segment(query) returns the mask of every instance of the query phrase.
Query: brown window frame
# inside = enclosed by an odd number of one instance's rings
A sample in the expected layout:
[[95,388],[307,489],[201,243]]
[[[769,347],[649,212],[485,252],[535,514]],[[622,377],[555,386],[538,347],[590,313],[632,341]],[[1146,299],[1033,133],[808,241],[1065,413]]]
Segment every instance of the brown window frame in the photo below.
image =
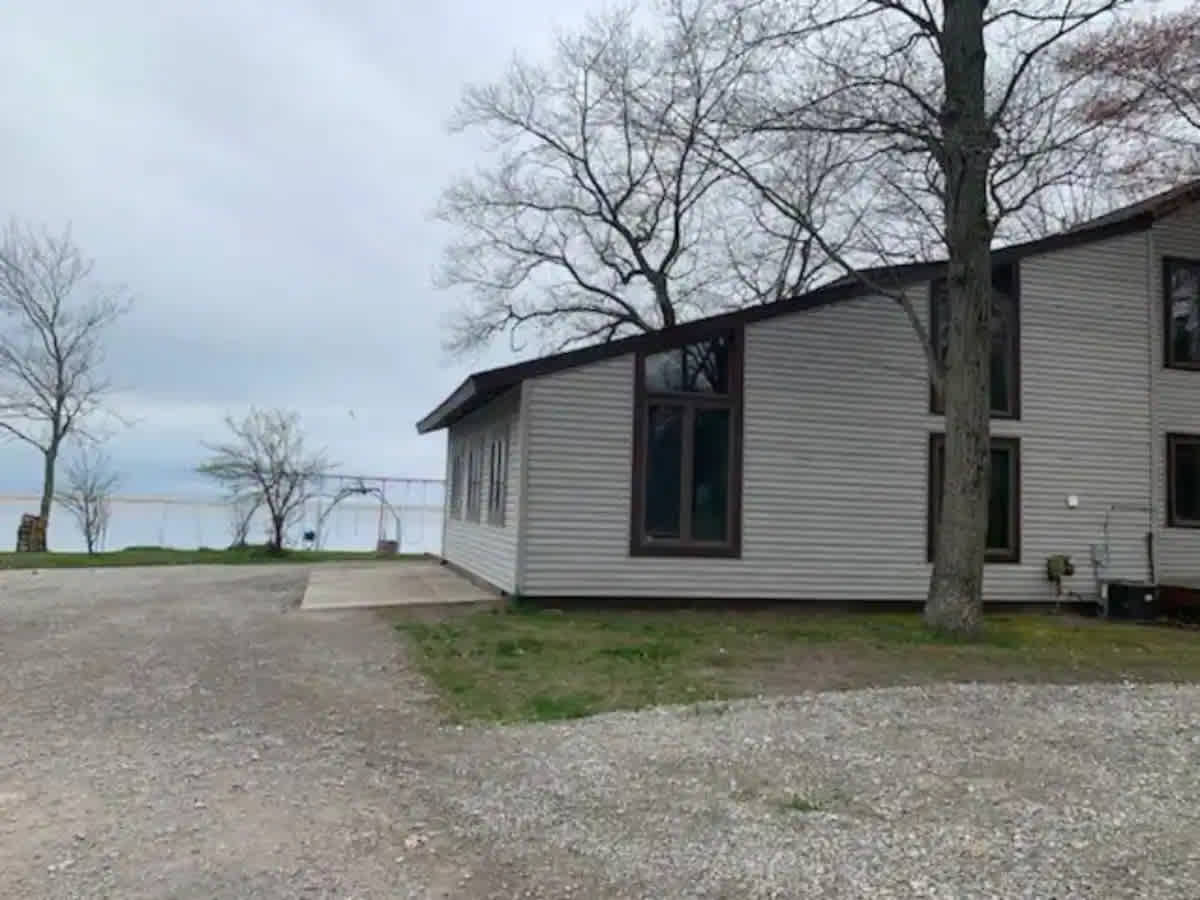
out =
[[462,518],[463,480],[463,474],[464,460],[461,448],[456,448],[451,454],[450,479],[448,503],[450,518],[457,520]]
[[468,521],[477,523],[481,521],[483,465],[483,444],[482,440],[477,439],[472,441],[468,447],[467,454],[466,510],[465,516]]
[[[1010,453],[1011,515],[1009,534],[1011,546],[1003,548],[988,548],[985,552],[985,562],[1011,564],[1021,562],[1021,525],[1022,519],[1021,494],[1021,440],[1016,437],[990,436],[990,448],[1007,447]],[[940,470],[938,465],[939,449],[944,453],[945,434],[940,431],[929,434],[927,469],[927,562],[933,562],[940,501],[935,489],[940,479]]]
[[1163,323],[1162,348],[1164,368],[1191,371],[1200,370],[1200,360],[1192,361],[1177,361],[1173,359],[1172,325],[1173,321],[1171,302],[1170,276],[1172,267],[1183,266],[1200,269],[1200,260],[1190,258],[1165,255],[1162,259],[1162,317]]
[[1200,445],[1200,434],[1172,432],[1166,434],[1166,490],[1167,526],[1175,528],[1200,528],[1200,519],[1180,519],[1176,512],[1175,478],[1176,472],[1176,449],[1181,444],[1189,444]]
[[510,427],[505,425],[492,434],[488,449],[488,489],[487,522],[491,525],[503,527],[506,523],[507,481],[509,463]]
[[[630,535],[630,556],[739,558],[742,551],[743,424],[744,394],[743,386],[744,330],[726,328],[702,333],[641,349],[634,354],[633,448]],[[701,409],[729,409],[730,428],[727,538],[722,541],[695,540],[686,535],[691,522],[694,413]],[[680,539],[648,538],[645,532],[647,433],[646,423],[651,403],[664,403],[684,408],[681,454]],[[692,392],[647,391],[645,380],[645,358],[667,351],[720,337],[730,339],[729,385],[728,394]]]
[[[1012,306],[1008,339],[1010,383],[1008,408],[1004,410],[990,410],[990,418],[997,420],[1019,420],[1021,416],[1021,353],[1020,342],[1021,274],[1019,261],[993,267],[993,286],[997,279],[997,272],[1003,268],[1011,269],[1011,289],[1008,293]],[[940,325],[935,298],[936,285],[946,282],[945,277],[931,281],[928,286],[929,339],[935,342],[939,340]],[[944,415],[944,401],[931,380],[929,392],[929,413],[937,415]]]

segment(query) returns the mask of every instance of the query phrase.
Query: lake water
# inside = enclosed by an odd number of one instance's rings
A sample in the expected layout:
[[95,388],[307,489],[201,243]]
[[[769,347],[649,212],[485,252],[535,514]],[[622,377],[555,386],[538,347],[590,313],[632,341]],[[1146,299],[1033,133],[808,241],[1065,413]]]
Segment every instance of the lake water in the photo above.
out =
[[[229,545],[232,539],[232,509],[219,497],[193,497],[189,498],[120,496],[113,497],[111,518],[104,546],[109,550],[134,545],[153,545],[189,549],[203,546],[217,548]],[[441,485],[434,492],[423,490],[424,495],[393,500],[381,517],[386,538],[399,539],[402,551],[440,553],[442,526]],[[381,507],[377,501],[357,499],[341,501],[325,518],[320,544],[323,549],[350,550],[373,550],[380,533]],[[0,495],[0,549],[13,550],[21,514],[37,512],[38,498],[32,495]],[[51,515],[49,547],[60,552],[85,550],[84,538],[69,512],[56,505]],[[310,501],[303,516],[292,530],[290,544],[298,546],[304,530],[315,527],[318,516],[330,503]],[[260,514],[254,521],[248,539],[255,543],[264,541],[269,529],[266,517]]]

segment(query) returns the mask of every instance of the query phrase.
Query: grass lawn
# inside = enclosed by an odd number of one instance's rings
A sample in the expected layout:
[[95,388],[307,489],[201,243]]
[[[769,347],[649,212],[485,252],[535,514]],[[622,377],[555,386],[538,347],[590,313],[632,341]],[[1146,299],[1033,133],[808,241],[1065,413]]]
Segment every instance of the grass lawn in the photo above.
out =
[[379,555],[372,551],[324,551],[288,550],[282,555],[272,554],[260,545],[229,549],[177,549],[153,546],[143,546],[96,554],[51,552],[45,553],[26,553],[0,552],[0,569],[61,568],[203,564],[312,563],[349,560],[408,560],[425,558],[420,554]]
[[943,681],[1200,681],[1200,632],[1044,614],[989,616],[983,641],[967,644],[948,641],[926,629],[916,613],[822,613],[794,610],[750,612],[475,612],[441,622],[397,621],[395,627],[409,637],[419,666],[438,689],[451,716],[458,721],[555,720],[652,705],[815,690]]

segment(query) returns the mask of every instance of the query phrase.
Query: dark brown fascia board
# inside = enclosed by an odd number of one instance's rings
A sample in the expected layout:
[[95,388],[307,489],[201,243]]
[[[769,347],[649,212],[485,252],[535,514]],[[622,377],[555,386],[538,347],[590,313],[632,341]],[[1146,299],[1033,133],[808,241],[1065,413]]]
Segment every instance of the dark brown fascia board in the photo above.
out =
[[417,423],[417,430],[421,435],[445,426],[450,423],[441,421],[452,414],[455,410],[460,409],[469,404],[478,393],[475,383],[479,375],[471,375],[466,378],[446,399]]
[[1200,200],[1200,179],[1193,179],[1149,197],[1121,207],[1079,225],[1076,230],[1084,230],[1125,220],[1149,212],[1156,220],[1170,215],[1183,207]]
[[417,424],[417,431],[422,434],[446,427],[484,404],[504,390],[528,379],[635,352],[652,352],[692,341],[722,330],[790,313],[809,310],[866,294],[868,290],[860,283],[838,282],[794,298],[754,306],[687,322],[667,329],[635,335],[485,371],[468,376],[456,390]]
[[[634,352],[651,352],[688,342],[718,331],[817,308],[867,295],[875,288],[894,289],[936,278],[944,273],[945,260],[904,264],[867,269],[799,296],[749,307],[688,322],[655,332],[645,333],[476,373],[466,378],[455,391],[417,424],[417,432],[423,434],[446,427],[484,405],[504,390],[525,380]],[[1122,220],[997,249],[992,254],[993,264],[1001,265],[1015,262],[1030,256],[1052,252],[1151,228],[1156,216],[1153,212],[1142,212]]]

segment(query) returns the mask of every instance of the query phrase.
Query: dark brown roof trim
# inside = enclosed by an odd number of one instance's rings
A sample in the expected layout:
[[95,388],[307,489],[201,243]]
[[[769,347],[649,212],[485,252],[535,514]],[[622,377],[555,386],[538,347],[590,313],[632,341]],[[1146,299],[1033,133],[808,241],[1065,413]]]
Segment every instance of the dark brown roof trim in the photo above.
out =
[[688,322],[666,329],[645,333],[472,374],[442,403],[416,424],[418,432],[423,434],[446,427],[495,398],[498,394],[522,381],[638,351],[652,352],[696,340],[711,333],[793,312],[800,312],[859,296],[865,292],[863,285],[856,283],[838,283],[817,289],[799,297],[745,308]]
[[[522,381],[637,351],[663,349],[694,340],[715,331],[818,308],[869,294],[874,287],[896,288],[937,278],[944,272],[945,260],[904,264],[862,270],[856,278],[847,277],[797,297],[749,307],[692,321],[655,332],[641,334],[472,374],[446,399],[417,423],[417,431],[423,434],[449,426]],[[1141,211],[1125,218],[995,250],[992,254],[993,264],[1002,265],[1035,255],[1057,251],[1151,228],[1156,216],[1154,212]]]
[[1137,202],[1123,206],[1076,226],[1076,230],[1087,230],[1121,221],[1144,214],[1150,214],[1156,219],[1163,218],[1192,203],[1200,201],[1200,179],[1196,179],[1184,183]]

